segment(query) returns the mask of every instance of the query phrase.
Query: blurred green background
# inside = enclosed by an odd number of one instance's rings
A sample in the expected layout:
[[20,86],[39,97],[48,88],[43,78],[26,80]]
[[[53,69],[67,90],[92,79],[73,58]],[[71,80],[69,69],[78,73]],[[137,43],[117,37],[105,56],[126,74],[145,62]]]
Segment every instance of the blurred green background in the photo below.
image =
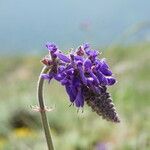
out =
[[84,42],[88,42],[92,47],[102,51],[101,58],[105,57],[117,79],[118,83],[114,86],[109,88],[114,104],[121,119],[121,123],[117,124],[105,121],[87,106],[84,107],[84,112],[78,111],[73,106],[69,108],[70,102],[64,88],[54,81],[49,84],[45,83],[44,89],[46,106],[54,108],[53,111],[47,113],[52,132],[53,139],[56,150],[150,150],[150,56],[150,0],[139,1],[135,0],[130,1],[112,0],[111,1],[103,0],[78,0],[74,1],[66,0],[57,1],[53,0],[38,1],[34,0],[30,1],[10,0],[0,0],[0,150],[46,150],[47,147],[41,123],[40,114],[32,110],[30,106],[35,106],[38,104],[36,96],[36,89],[38,77],[42,68],[40,61],[47,53],[45,46],[46,41],[54,42],[59,45],[61,50],[66,50],[73,47],[75,48]]

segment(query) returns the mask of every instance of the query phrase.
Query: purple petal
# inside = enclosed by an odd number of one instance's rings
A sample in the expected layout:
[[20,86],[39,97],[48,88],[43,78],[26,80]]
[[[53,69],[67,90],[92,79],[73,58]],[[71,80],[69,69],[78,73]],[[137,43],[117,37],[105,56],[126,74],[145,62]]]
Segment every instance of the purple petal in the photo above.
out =
[[62,73],[63,74],[58,73],[54,75],[55,80],[60,81],[64,79],[65,77],[66,76]]
[[96,75],[91,71],[90,72],[90,76],[95,80],[93,81],[97,84],[99,84],[99,81]]
[[84,85],[87,85],[87,80],[84,74],[83,67],[82,68],[83,63],[80,61],[77,62],[77,67],[82,81]]
[[70,59],[65,55],[61,53],[56,53],[57,57],[61,60],[67,63],[71,62],[70,61]]
[[50,52],[54,52],[53,53],[57,51],[58,47],[53,43],[47,42],[46,46]]
[[105,76],[111,76],[112,74],[112,72],[108,69],[104,67],[101,67],[100,70]]
[[76,97],[76,93],[73,93],[72,88],[71,90],[71,86],[65,86],[67,93],[69,96],[71,102],[74,102]]
[[74,70],[73,66],[71,65],[73,64],[68,64],[70,65],[64,66],[60,65],[58,68],[58,73],[65,73],[63,74],[69,73],[69,75],[71,71],[72,73]]
[[101,63],[99,68],[102,73],[107,76],[111,76],[112,74],[111,70],[109,70],[109,67],[107,63],[105,58],[100,61]]
[[48,81],[50,77],[49,74],[43,74],[42,73],[41,78],[46,79],[48,79]]
[[53,73],[48,73],[50,74],[43,74],[42,73],[41,78],[48,80],[50,82],[53,77]]
[[80,102],[77,98],[75,101],[75,103],[76,107],[80,107]]
[[66,67],[61,65],[61,66],[58,67],[58,72],[60,73],[64,71],[65,71],[65,69]]
[[88,49],[87,51],[86,49],[86,54],[89,56],[94,57],[98,56],[99,52],[96,50],[92,50]]
[[113,77],[107,77],[108,85],[112,85],[116,83],[116,79]]
[[101,60],[99,59],[95,59],[94,64],[95,62],[95,66],[97,70],[100,69],[100,68],[102,64]]
[[108,81],[106,77],[99,71],[97,71],[96,74],[98,79],[100,83],[100,84],[105,85],[109,84],[108,83]]
[[79,71],[81,79],[84,85],[87,85],[87,80],[82,69],[80,68],[79,67]]
[[82,61],[83,63],[84,59],[82,56],[75,55],[77,56],[74,56],[74,60],[77,61]]
[[81,88],[79,88],[75,101],[76,107],[83,107],[84,105],[84,100],[83,95],[81,91]]
[[60,81],[62,85],[68,85],[66,86],[70,85],[70,81],[66,78],[65,78]]
[[92,63],[90,59],[86,59],[84,62],[85,71],[86,70],[91,69],[92,65]]
[[75,69],[71,68],[67,70],[66,71],[67,75],[71,75],[70,76],[74,74],[74,70]]
[[87,80],[90,88],[94,91],[93,92],[97,93],[101,92],[99,88],[96,87],[93,83],[94,79],[91,77],[90,76]]
[[104,58],[100,60],[101,64],[101,67],[105,68],[109,68],[109,67],[107,63],[105,58]]
[[88,86],[89,86],[93,85],[91,86],[95,85],[93,83],[94,79],[92,77],[88,77],[87,80]]
[[73,84],[76,88],[80,86],[81,85],[81,81],[79,80],[80,79],[75,76],[73,76],[72,81],[72,86]]
[[83,63],[83,62],[79,60],[79,61],[76,62],[77,66],[78,67],[82,67]]

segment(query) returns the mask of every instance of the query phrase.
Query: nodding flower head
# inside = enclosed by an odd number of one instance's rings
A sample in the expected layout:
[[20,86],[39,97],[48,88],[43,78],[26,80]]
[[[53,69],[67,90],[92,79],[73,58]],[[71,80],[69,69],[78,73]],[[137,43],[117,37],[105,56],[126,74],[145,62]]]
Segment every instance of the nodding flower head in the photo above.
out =
[[50,82],[52,78],[53,79],[57,80],[61,85],[65,86],[66,91],[69,97],[71,103],[75,104],[75,106],[79,108],[84,106],[85,102],[94,110],[97,114],[102,115],[102,117],[114,122],[119,122],[119,119],[113,105],[112,106],[112,101],[110,98],[109,94],[106,92],[107,86],[111,86],[115,84],[116,83],[116,79],[112,75],[112,71],[111,71],[109,66],[104,58],[102,59],[99,58],[99,51],[91,49],[90,45],[86,43],[80,46],[69,54],[65,54],[60,50],[58,48],[54,43],[47,43],[46,46],[49,52],[49,56],[48,54],[42,61],[44,64],[51,67],[51,70],[47,73],[49,74],[43,74],[42,77]]

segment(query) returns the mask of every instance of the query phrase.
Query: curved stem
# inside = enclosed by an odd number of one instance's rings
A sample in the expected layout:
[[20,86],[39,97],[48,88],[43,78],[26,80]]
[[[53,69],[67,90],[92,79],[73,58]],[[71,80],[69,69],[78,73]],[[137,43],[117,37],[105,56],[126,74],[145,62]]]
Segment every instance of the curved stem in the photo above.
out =
[[50,129],[47,118],[45,110],[45,107],[43,97],[43,86],[44,80],[45,79],[41,78],[41,74],[46,73],[47,73],[50,68],[46,66],[44,66],[39,77],[39,78],[37,86],[37,95],[40,108],[41,117],[44,130],[47,143],[48,149],[49,150],[54,150],[52,139]]

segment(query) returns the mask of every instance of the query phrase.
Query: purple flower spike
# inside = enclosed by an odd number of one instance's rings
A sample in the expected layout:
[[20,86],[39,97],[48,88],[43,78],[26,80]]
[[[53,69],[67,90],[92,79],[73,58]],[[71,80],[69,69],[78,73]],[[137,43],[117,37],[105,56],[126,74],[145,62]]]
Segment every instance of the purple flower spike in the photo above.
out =
[[114,77],[112,77],[112,72],[107,64],[105,59],[99,59],[98,56],[99,52],[90,48],[89,44],[84,44],[73,51],[70,54],[66,55],[60,50],[58,48],[54,43],[47,43],[46,47],[48,48],[49,52],[48,58],[43,60],[43,64],[49,66],[47,67],[52,67],[48,73],[49,74],[43,74],[41,77],[50,81],[53,78],[59,82],[64,86],[69,97],[71,103],[76,104],[74,105],[78,108],[83,107],[85,102],[91,107],[94,112],[95,110],[97,114],[108,120],[115,122],[119,122],[119,118],[117,117],[117,113],[116,113],[109,94],[106,90],[107,90],[107,86],[110,86],[116,83],[116,81]]

